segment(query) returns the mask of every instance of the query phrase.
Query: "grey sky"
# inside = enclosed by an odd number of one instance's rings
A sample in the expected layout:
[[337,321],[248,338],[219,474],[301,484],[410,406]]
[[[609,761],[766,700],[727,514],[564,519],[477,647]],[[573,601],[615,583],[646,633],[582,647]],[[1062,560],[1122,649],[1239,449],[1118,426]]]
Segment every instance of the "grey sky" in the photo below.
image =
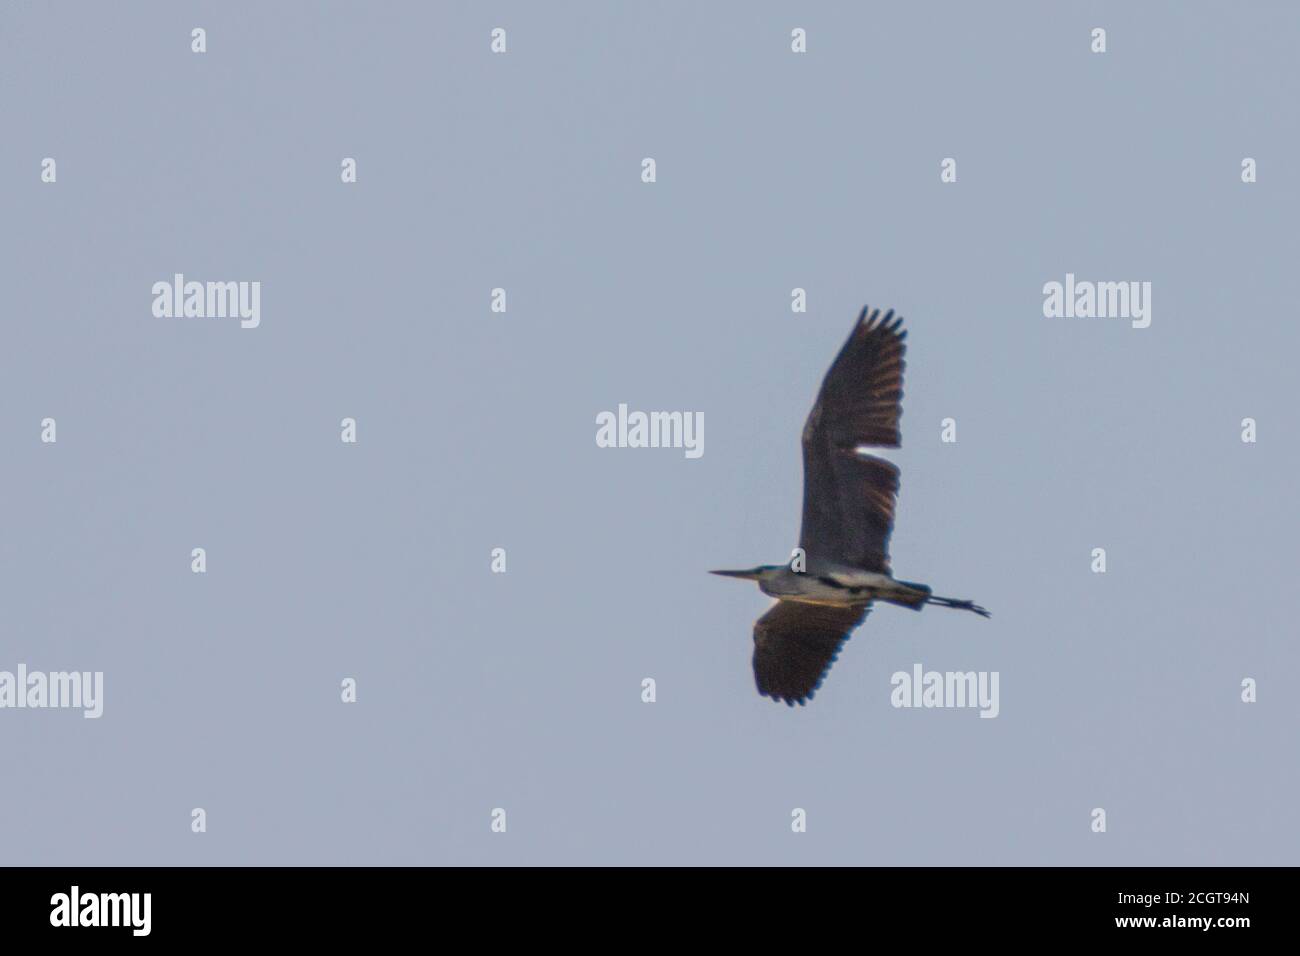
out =
[[[999,4],[129,4],[7,2],[0,9],[0,247],[7,307],[0,363],[2,669],[104,671],[104,714],[1,710],[3,862],[23,864],[486,863],[1278,864],[1297,860],[1295,553],[1296,406],[1294,292],[1299,8],[1289,3]],[[754,693],[749,630],[767,599],[705,570],[782,561],[797,540],[801,480],[798,434],[824,371],[865,303],[899,309],[910,328],[894,563],[898,575],[986,605],[995,617],[878,607],[848,644],[815,702],[793,712]],[[1000,672],[1000,715],[890,707],[890,674],[925,668]],[[260,281],[260,323],[153,317],[150,286],[179,272],[200,281]],[[1042,285],[1070,273],[1089,280],[1152,282],[1152,321],[1044,318]],[[619,407],[704,413],[706,451],[597,448],[595,415]],[[494,26],[508,29],[508,54],[487,51]],[[339,442],[341,418],[358,420],[357,445]],[[790,53],[791,28],[808,30],[808,54]],[[492,548],[508,549],[508,573],[489,573]],[[489,832],[491,808],[507,808],[508,833]],[[342,158],[358,159],[357,184],[339,183]],[[508,289],[508,313],[488,311],[492,288]],[[1088,52],[1094,26],[1107,28],[1108,53]],[[793,287],[808,289],[809,312],[790,313]],[[357,678],[358,703],[339,702],[342,678]],[[41,158],[57,158],[58,183],[40,182]],[[191,548],[207,549],[208,573],[190,573]],[[1242,157],[1258,160],[1259,182],[1240,182]],[[1091,808],[1107,808],[1108,832],[1090,832]],[[1092,548],[1107,548],[1107,574],[1089,571]],[[57,444],[39,442],[44,417],[58,419]],[[1259,681],[1259,703],[1240,702],[1244,677]],[[208,53],[189,52],[194,26],[207,29]],[[944,157],[958,160],[957,183],[938,182]],[[1242,418],[1258,420],[1258,443],[1240,442]],[[792,808],[808,811],[808,833],[790,833]],[[208,833],[190,832],[191,808],[207,810]],[[938,440],[945,417],[957,419],[957,444]],[[640,702],[642,678],[657,680],[657,703]],[[657,159],[657,183],[639,181],[645,156]]]

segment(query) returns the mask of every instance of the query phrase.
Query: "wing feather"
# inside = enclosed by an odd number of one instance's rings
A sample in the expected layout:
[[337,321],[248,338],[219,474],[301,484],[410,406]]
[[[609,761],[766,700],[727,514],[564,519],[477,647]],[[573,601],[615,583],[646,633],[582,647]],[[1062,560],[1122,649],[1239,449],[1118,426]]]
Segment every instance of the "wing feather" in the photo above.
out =
[[900,447],[900,421],[906,331],[894,313],[864,308],[848,339],[827,374],[803,431],[804,497],[800,545],[809,556],[889,574],[888,541],[892,530],[900,472],[892,463],[860,451],[863,446]]
[[869,611],[869,604],[843,607],[780,600],[755,623],[753,666],[758,693],[791,706],[796,703],[803,705],[814,696],[852,630],[860,624]]

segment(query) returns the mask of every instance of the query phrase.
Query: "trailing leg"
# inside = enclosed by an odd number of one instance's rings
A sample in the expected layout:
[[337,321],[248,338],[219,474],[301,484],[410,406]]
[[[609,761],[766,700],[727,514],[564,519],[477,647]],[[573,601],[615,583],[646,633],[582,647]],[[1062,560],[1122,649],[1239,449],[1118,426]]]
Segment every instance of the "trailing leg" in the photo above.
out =
[[950,608],[968,610],[986,618],[991,617],[991,612],[969,600],[962,600],[930,595],[924,603]]

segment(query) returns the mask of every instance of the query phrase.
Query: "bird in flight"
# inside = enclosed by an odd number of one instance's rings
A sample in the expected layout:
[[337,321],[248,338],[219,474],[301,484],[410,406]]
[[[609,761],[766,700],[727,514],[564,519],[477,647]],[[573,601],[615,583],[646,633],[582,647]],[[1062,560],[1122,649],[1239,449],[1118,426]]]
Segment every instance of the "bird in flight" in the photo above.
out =
[[893,524],[900,472],[892,463],[862,451],[868,446],[899,448],[905,329],[894,313],[864,308],[848,339],[829,370],[803,430],[804,494],[799,548],[792,563],[710,573],[756,581],[762,591],[778,600],[755,624],[753,666],[758,693],[791,706],[811,700],[850,634],[864,619],[875,600],[919,610],[927,604],[967,610],[988,618],[990,612],[971,601],[935,596],[927,585],[897,580],[892,575],[887,548]]

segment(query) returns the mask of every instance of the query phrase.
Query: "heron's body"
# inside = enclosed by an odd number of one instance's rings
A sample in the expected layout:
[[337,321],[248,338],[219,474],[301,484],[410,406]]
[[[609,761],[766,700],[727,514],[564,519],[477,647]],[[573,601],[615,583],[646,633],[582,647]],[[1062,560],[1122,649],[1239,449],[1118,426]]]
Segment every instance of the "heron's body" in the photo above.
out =
[[889,575],[844,565],[830,564],[813,570],[795,571],[785,565],[765,567],[761,577],[756,578],[759,587],[765,594],[782,600],[841,607],[869,604],[874,601],[883,601],[909,607],[919,607],[931,593],[928,587],[895,580]]
[[791,564],[713,573],[756,581],[762,591],[778,600],[755,624],[753,666],[759,693],[791,705],[811,699],[851,631],[863,621],[873,602],[881,601],[919,610],[928,604],[968,610],[986,617],[989,613],[974,602],[934,596],[928,586],[894,579],[886,548],[893,524],[899,472],[892,463],[864,452],[865,446],[899,447],[904,345],[900,319],[864,308],[848,340],[828,372],[803,432],[804,478],[803,520],[797,557]]

